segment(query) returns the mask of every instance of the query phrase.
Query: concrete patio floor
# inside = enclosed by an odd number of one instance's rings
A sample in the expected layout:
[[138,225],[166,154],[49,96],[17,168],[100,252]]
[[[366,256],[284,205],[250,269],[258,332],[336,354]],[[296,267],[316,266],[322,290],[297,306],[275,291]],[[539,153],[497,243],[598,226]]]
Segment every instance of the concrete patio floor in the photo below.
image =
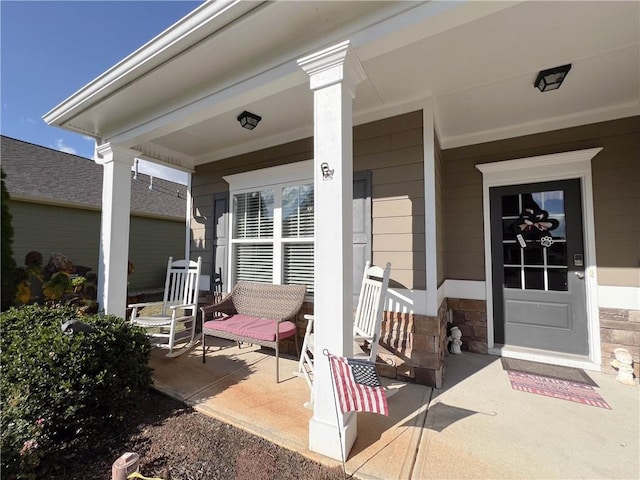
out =
[[[389,400],[389,417],[365,413],[358,414],[358,437],[346,463],[347,473],[363,480],[474,479],[640,479],[640,399],[638,386],[623,386],[611,376],[588,372],[599,387],[598,391],[612,409],[605,409],[513,390],[498,357],[465,352],[460,356],[449,355],[443,389],[437,389],[406,383],[394,383],[389,387],[397,391]],[[206,365],[202,363],[202,349],[198,347],[178,358],[168,359],[160,349],[152,353],[155,388],[194,407],[197,411],[248,431],[328,466],[339,466],[340,462],[308,451],[308,424],[313,412],[303,406],[310,396],[305,380],[294,375],[298,361],[290,357],[280,358],[280,383],[275,382],[275,358],[271,350],[248,346],[239,349],[230,341],[209,339]]]

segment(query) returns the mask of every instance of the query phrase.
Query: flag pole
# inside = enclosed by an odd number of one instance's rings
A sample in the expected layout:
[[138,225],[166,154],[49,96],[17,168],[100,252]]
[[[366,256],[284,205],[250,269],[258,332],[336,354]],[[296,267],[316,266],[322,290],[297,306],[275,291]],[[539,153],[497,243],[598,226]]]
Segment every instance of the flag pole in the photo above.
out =
[[[336,399],[335,380],[333,372],[333,367],[330,361],[329,367],[330,371],[332,388],[334,404],[336,415],[341,456],[342,464],[344,479],[347,479],[345,456],[343,445],[341,427],[341,423],[340,418],[338,412],[338,407]],[[328,350],[324,348],[323,353],[328,359],[329,354]]]

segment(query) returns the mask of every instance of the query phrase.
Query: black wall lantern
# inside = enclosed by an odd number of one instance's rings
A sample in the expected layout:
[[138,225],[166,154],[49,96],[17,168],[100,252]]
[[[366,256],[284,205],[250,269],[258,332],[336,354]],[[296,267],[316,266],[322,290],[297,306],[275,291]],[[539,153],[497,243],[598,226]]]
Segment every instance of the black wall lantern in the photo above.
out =
[[258,124],[261,120],[263,118],[247,111],[243,111],[237,118],[240,123],[242,127],[251,130],[253,130]]
[[546,70],[540,71],[535,81],[534,86],[538,88],[542,92],[558,89],[561,85],[570,69],[571,69],[571,64],[565,65]]

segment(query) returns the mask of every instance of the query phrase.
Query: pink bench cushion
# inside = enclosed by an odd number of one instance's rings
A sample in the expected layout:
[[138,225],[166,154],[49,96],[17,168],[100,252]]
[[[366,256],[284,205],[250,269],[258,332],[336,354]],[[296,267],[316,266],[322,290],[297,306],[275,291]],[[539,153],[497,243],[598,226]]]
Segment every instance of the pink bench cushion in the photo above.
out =
[[[217,320],[213,320],[205,322],[203,328],[211,330],[215,330],[228,333],[240,337],[244,337],[261,341],[275,341],[275,326],[277,322],[274,320],[263,318],[258,318],[246,315],[236,314],[225,319]],[[296,328],[295,324],[289,321],[284,321],[279,324],[279,339],[284,339],[293,336],[296,332]]]

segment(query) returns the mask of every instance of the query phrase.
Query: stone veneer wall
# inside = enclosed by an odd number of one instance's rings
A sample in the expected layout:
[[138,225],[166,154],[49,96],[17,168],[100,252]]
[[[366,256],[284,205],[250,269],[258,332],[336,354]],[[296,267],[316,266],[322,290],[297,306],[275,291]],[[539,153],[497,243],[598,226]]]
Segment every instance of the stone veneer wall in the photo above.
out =
[[487,335],[487,325],[486,302],[483,300],[460,299],[448,298],[447,301],[448,308],[452,311],[452,326],[458,326],[462,334],[462,350],[466,350],[472,352],[486,354],[488,353]]
[[378,370],[381,376],[407,381],[411,381],[420,384],[440,388],[444,374],[444,358],[447,345],[447,305],[445,300],[440,307],[437,317],[433,317],[406,313],[386,312],[382,324],[378,364]]
[[602,372],[610,374],[616,374],[617,372],[610,364],[614,357],[613,351],[617,348],[624,348],[630,352],[634,361],[634,373],[636,377],[640,377],[640,310],[613,309],[611,308],[600,308],[599,312],[601,341],[602,363]]

